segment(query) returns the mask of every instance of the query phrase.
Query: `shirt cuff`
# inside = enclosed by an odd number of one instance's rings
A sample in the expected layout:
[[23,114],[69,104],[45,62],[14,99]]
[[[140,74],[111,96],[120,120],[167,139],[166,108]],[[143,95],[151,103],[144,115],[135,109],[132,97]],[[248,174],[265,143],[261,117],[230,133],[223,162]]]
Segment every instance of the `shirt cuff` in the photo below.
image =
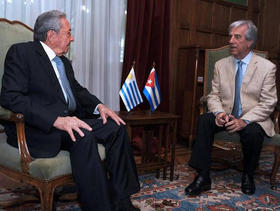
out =
[[98,106],[102,104],[101,103],[97,105],[94,110],[93,114],[97,115],[100,114],[98,110]]
[[251,122],[248,120],[242,120],[246,122],[246,124],[249,124]]
[[217,114],[223,112],[221,111],[217,111],[219,112],[213,112],[213,113],[216,117]]

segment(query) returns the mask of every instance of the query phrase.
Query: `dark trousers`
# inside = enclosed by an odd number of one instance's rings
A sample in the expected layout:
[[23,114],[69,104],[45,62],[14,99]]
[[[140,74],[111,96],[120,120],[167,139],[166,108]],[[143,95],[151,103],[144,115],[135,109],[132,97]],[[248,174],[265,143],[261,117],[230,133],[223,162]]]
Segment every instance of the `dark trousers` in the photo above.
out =
[[[213,113],[205,113],[199,117],[197,130],[192,153],[191,157],[189,161],[189,165],[194,168],[200,173],[204,174],[208,174],[210,170],[211,164],[211,152],[214,139],[214,134],[227,129],[224,127],[218,127],[215,122],[215,117]],[[251,123],[237,133],[240,135],[240,141],[242,145],[242,149],[244,158],[244,172],[252,176],[253,176],[256,169],[258,165],[259,160],[265,133],[259,124],[255,123]]]
[[[83,120],[86,122],[92,127],[92,131],[83,130],[86,136],[80,137],[76,132],[76,142],[69,141],[69,136],[65,132],[64,143],[64,147],[69,148],[70,154],[73,177],[77,185],[80,196],[81,205],[83,210],[109,211],[113,209],[113,200],[123,199],[139,191],[139,182],[135,163],[131,149],[130,144],[131,143],[125,128],[123,125],[119,126],[112,120],[109,118],[107,124],[103,124],[101,119],[93,119],[89,120]],[[106,150],[106,171],[105,171],[98,153],[97,143],[100,143],[104,145]]]

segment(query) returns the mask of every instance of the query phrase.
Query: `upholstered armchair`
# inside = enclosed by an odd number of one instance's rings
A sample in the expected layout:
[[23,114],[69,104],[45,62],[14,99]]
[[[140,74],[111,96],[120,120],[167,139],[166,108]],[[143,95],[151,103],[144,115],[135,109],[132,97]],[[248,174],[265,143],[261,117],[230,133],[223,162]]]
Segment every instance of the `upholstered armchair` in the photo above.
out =
[[[19,149],[11,146],[6,143],[5,136],[1,136],[0,145],[0,173],[6,176],[11,180],[35,186],[38,190],[40,196],[41,206],[41,210],[48,211],[53,209],[53,199],[54,191],[58,186],[62,186],[65,184],[73,182],[70,163],[69,152],[65,151],[60,151],[58,155],[52,158],[45,158],[35,159],[30,156],[26,142],[24,124],[24,116],[21,114],[16,114],[10,111],[0,107],[0,121],[10,121],[14,122],[16,126]],[[4,19],[0,19],[0,75],[2,79],[4,68],[4,62],[7,51],[12,44],[25,41],[29,41],[33,39],[33,34],[32,29],[20,22],[16,21],[11,22],[11,21]],[[105,158],[105,150],[102,145],[98,145],[99,154],[103,161]],[[0,132],[5,132],[2,128]]]
[[[205,58],[204,81],[203,96],[201,99],[200,114],[207,112],[206,98],[207,94],[209,94],[211,90],[211,82],[213,77],[214,67],[215,62],[221,59],[230,55],[229,46],[225,46],[220,48],[214,49],[205,49]],[[278,105],[275,110],[271,116],[274,123],[276,134],[272,138],[266,137],[265,138],[262,151],[269,151],[273,153],[274,157],[274,161],[270,175],[270,184],[272,189],[276,189],[276,174],[280,165],[280,143],[279,124],[278,120],[280,107]],[[225,131],[214,134],[214,144],[213,146],[221,150],[224,150],[230,152],[237,152],[233,154],[241,154],[240,140],[238,133],[230,134]],[[267,57],[267,52],[259,51],[253,51],[263,57]],[[223,158],[219,158],[218,157],[219,161],[223,161]],[[225,155],[229,155],[231,153],[222,153]],[[214,162],[218,160],[214,158]],[[228,156],[224,156],[228,158]]]

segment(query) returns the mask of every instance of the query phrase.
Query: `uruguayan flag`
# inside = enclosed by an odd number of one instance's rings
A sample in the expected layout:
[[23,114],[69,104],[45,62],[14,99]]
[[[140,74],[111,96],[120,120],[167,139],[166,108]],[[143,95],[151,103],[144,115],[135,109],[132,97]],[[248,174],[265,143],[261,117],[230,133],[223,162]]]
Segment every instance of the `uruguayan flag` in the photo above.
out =
[[153,111],[157,108],[161,101],[160,87],[159,86],[156,73],[154,67],[151,71],[144,88],[143,92],[149,103],[152,111]]
[[134,69],[132,68],[123,85],[119,93],[126,107],[127,111],[129,111],[139,104],[143,102],[140,92],[138,88],[134,71]]

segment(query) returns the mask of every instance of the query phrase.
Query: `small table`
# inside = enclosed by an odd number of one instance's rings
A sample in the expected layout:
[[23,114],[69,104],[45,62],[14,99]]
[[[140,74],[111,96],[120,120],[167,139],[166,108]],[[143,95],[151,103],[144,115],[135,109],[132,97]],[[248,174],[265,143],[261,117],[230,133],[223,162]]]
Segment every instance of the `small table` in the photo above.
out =
[[[137,111],[129,112],[120,111],[119,115],[126,123],[127,130],[130,138],[132,138],[132,127],[139,127],[143,128],[142,146],[141,157],[141,163],[137,165],[137,169],[140,171],[156,170],[156,177],[159,178],[160,170],[163,167],[163,179],[166,179],[166,175],[167,167],[170,167],[170,180],[173,181],[174,170],[175,152],[176,136],[177,124],[177,120],[179,116],[174,114],[161,112],[141,111]],[[155,133],[155,128],[159,129],[158,137],[159,139],[158,150],[156,154],[152,154],[152,138]],[[171,160],[168,159],[168,153],[169,149],[171,152]],[[164,147],[164,151],[165,152],[161,153],[161,148]]]

